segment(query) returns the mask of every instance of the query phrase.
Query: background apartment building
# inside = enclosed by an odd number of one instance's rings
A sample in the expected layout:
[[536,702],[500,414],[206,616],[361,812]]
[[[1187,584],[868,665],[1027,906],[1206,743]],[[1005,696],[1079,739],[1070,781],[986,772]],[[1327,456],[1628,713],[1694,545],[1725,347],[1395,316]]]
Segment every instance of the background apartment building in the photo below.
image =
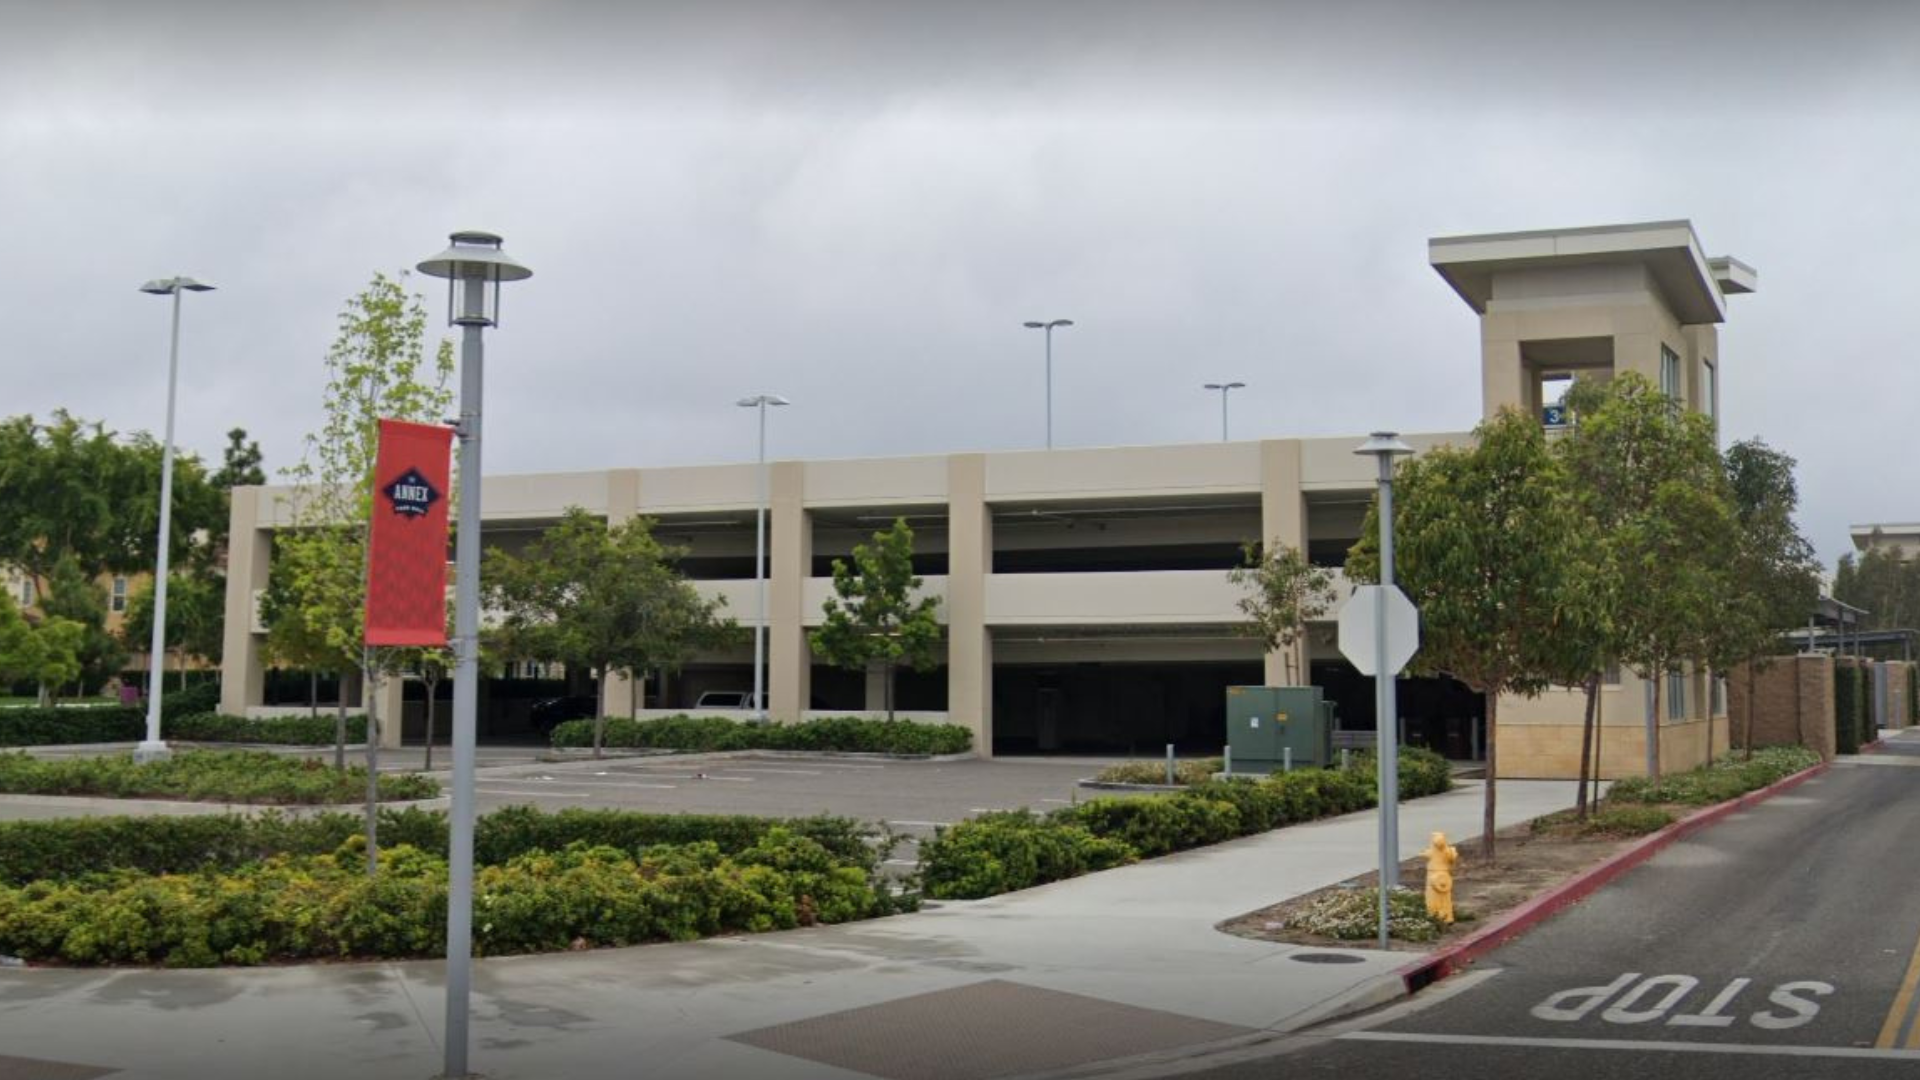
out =
[[[1354,455],[1362,436],[772,463],[770,470],[767,631],[770,712],[779,721],[881,708],[881,678],[827,667],[812,658],[806,633],[821,623],[832,561],[900,517],[916,530],[916,565],[947,629],[941,666],[929,673],[901,672],[896,702],[908,716],[969,726],[981,753],[1157,753],[1166,743],[1213,753],[1224,743],[1224,690],[1230,685],[1286,682],[1287,670],[1305,671],[1338,702],[1344,728],[1374,729],[1372,686],[1338,656],[1330,611],[1290,663],[1240,633],[1239,591],[1225,580],[1247,541],[1281,541],[1303,549],[1314,563],[1339,571],[1372,499],[1374,461]],[[1725,319],[1725,295],[1752,291],[1754,272],[1731,259],[1706,259],[1687,221],[1434,239],[1429,261],[1480,317],[1484,410],[1516,405],[1541,416],[1571,377],[1637,370],[1697,411],[1717,412],[1719,360],[1715,327]],[[646,514],[662,537],[690,549],[682,569],[745,626],[761,618],[753,582],[757,467],[752,464],[488,477],[484,514],[487,546],[519,548],[575,505],[615,522]],[[256,597],[266,584],[272,531],[289,524],[284,488],[241,488],[234,491],[223,708],[235,714],[265,710]],[[1577,764],[1582,698],[1560,692],[1502,703],[1501,774],[1564,777]],[[1400,688],[1404,737],[1457,758],[1478,756],[1483,709],[1477,697],[1447,678],[1413,678]],[[751,647],[700,658],[677,677],[638,690],[616,679],[598,690],[605,712],[684,711],[704,692],[752,687]],[[1704,672],[1672,676],[1659,725],[1667,767],[1684,768],[1726,743],[1725,705]],[[1640,771],[1650,688],[1626,673],[1605,686],[1603,762],[1609,776]],[[1418,451],[1467,438],[1463,432],[1402,435]],[[511,732],[516,719],[497,708],[481,731]],[[390,717],[405,707],[397,684],[382,709]]]

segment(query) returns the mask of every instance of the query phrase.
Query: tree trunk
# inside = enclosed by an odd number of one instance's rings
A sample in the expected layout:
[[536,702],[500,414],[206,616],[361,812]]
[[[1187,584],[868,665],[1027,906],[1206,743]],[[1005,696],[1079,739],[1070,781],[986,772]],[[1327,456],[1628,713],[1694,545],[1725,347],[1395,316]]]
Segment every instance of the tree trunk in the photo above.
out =
[[[593,724],[593,757],[600,760],[603,756],[604,718],[604,709],[596,708]],[[606,677],[604,668],[596,676],[596,685],[603,685]]]
[[184,645],[179,652],[178,660],[179,664],[179,690],[184,691],[187,689],[187,656]]
[[1604,724],[1604,697],[1599,697],[1596,701],[1596,720],[1593,735],[1594,758],[1591,805],[1597,808],[1599,801],[1599,785],[1602,780],[1602,759]]
[[1742,726],[1742,738],[1745,760],[1751,760],[1753,752],[1753,720],[1756,709],[1756,703],[1754,698],[1756,677],[1754,673],[1758,658],[1749,658],[1747,663],[1746,678],[1747,688],[1746,711]]
[[1654,689],[1652,710],[1646,725],[1646,735],[1647,743],[1645,755],[1648,778],[1656,786],[1660,780],[1659,731],[1660,727],[1663,686],[1665,675],[1664,669],[1656,668],[1658,672],[1654,677],[1653,685]]
[[379,796],[378,782],[379,714],[379,674],[375,667],[375,652],[369,648],[364,651],[366,656],[363,679],[365,689],[367,730],[366,738],[367,791],[366,798],[365,825],[367,872],[369,877],[376,876],[378,868],[378,852],[377,829]]
[[1593,765],[1593,741],[1596,724],[1596,711],[1598,695],[1598,676],[1590,675],[1583,685],[1586,699],[1582,737],[1582,748],[1576,797],[1576,815],[1582,822],[1588,817],[1590,806],[1588,794],[1588,781]]
[[423,763],[423,771],[432,771],[432,758],[435,734],[435,726],[437,689],[438,677],[423,679],[426,687],[425,730],[425,751]]
[[1486,703],[1486,729],[1485,748],[1486,774],[1484,783],[1483,824],[1481,854],[1484,861],[1491,865],[1495,859],[1497,761],[1496,760],[1497,693],[1489,692],[1484,695]]
[[886,667],[885,680],[885,699],[887,711],[887,718],[890,723],[895,719],[894,692],[894,684],[896,669],[894,664],[888,662]]
[[344,683],[344,671],[338,681],[336,713],[335,770],[344,773],[345,769],[346,720],[347,707]]
[[309,670],[309,701],[310,719],[317,719],[317,690],[318,672]]

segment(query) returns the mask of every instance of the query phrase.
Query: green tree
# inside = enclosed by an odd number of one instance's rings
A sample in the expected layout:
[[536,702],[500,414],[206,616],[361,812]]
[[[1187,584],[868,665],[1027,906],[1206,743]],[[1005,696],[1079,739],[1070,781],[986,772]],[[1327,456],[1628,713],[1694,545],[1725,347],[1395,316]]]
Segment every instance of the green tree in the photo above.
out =
[[1250,621],[1241,628],[1243,633],[1260,640],[1266,653],[1280,652],[1289,685],[1300,679],[1295,644],[1305,636],[1307,623],[1328,613],[1336,598],[1329,571],[1312,566],[1300,550],[1276,539],[1264,547],[1250,542],[1243,547],[1243,564],[1229,571],[1228,582],[1248,590],[1237,605]]
[[1659,719],[1667,674],[1686,663],[1706,664],[1735,531],[1732,510],[1711,420],[1681,407],[1637,373],[1627,372],[1605,382],[1578,379],[1566,397],[1575,419],[1559,450],[1588,526],[1606,547],[1604,558],[1621,583],[1606,596],[1609,654],[1654,684],[1653,711],[1646,719],[1647,771],[1655,781],[1660,776]]
[[9,596],[0,596],[0,688],[16,682],[32,681],[44,688],[69,683],[79,676],[81,668],[79,652],[84,640],[84,627],[70,620],[43,617],[36,626],[27,620]]
[[[108,592],[88,576],[73,558],[62,558],[52,568],[48,591],[41,597],[40,608],[44,618],[69,622],[80,626],[75,647],[80,669],[69,681],[76,681],[82,696],[100,687],[123,670],[128,658],[127,652],[105,625],[108,606]],[[56,686],[65,684],[43,682],[42,700],[51,700]]]
[[[339,676],[357,667],[357,659],[352,650],[331,646],[323,629],[312,622],[292,584],[307,571],[294,563],[308,552],[304,546],[286,543],[287,532],[276,534],[268,584],[260,599],[260,618],[267,631],[263,646],[264,658],[269,662],[309,673],[309,715],[317,715],[317,685],[319,673]],[[335,769],[345,770],[345,742],[347,701],[343,683],[337,696],[335,724]]]
[[[1491,861],[1495,856],[1498,704],[1502,694],[1533,696],[1547,688],[1560,662],[1553,640],[1569,596],[1567,551],[1579,528],[1558,463],[1534,418],[1511,409],[1476,427],[1472,447],[1441,447],[1399,466],[1395,487],[1395,541],[1397,582],[1420,611],[1422,639],[1413,670],[1453,677],[1484,697],[1486,721],[1482,856]],[[1346,566],[1355,581],[1379,580],[1377,501]],[[1382,738],[1393,737],[1395,718],[1379,719]]]
[[[648,671],[676,672],[694,652],[732,640],[733,624],[719,615],[720,602],[705,600],[676,567],[686,549],[661,543],[654,535],[652,519],[636,517],[613,526],[575,506],[520,554],[490,548],[483,571],[483,589],[490,607],[501,613],[493,636],[499,650],[521,657],[558,662],[588,671],[602,688],[609,673],[622,673],[637,681]],[[605,717],[595,718],[594,754],[602,755]]]
[[1793,458],[1755,439],[1736,443],[1726,451],[1724,465],[1738,530],[1731,559],[1723,566],[1722,608],[1709,643],[1709,661],[1717,674],[1745,664],[1749,707],[1742,743],[1751,757],[1755,669],[1766,667],[1779,646],[1779,633],[1800,625],[1817,601],[1819,593],[1819,565],[1813,548],[1792,519],[1799,503]]
[[[454,360],[450,342],[443,340],[429,353],[426,306],[404,288],[405,274],[395,278],[376,273],[367,288],[348,301],[339,316],[336,337],[326,357],[325,419],[320,430],[307,437],[302,461],[288,472],[295,488],[292,504],[293,528],[280,537],[279,552],[288,564],[283,605],[276,605],[277,616],[297,608],[303,634],[315,635],[331,651],[355,660],[368,689],[368,701],[377,701],[381,677],[393,670],[392,658],[366,645],[364,620],[368,534],[374,497],[379,420],[386,418],[438,424],[452,408]],[[376,707],[367,709],[368,802],[367,807],[368,862],[370,873],[377,864],[375,775],[377,771],[380,719]]]
[[879,664],[884,670],[887,719],[895,719],[894,686],[897,669],[904,665],[922,672],[935,667],[941,634],[936,615],[938,600],[915,595],[923,583],[912,571],[913,532],[902,517],[889,528],[873,534],[871,543],[854,546],[852,565],[835,558],[832,567],[835,596],[824,601],[824,624],[809,637],[812,652],[837,667],[866,671]]
[[[170,575],[165,647],[179,656],[180,688],[185,689],[189,657],[196,657],[214,666],[220,662],[223,647],[224,617],[224,575],[211,573],[177,573]],[[154,588],[149,580],[130,596],[120,629],[121,639],[128,650],[138,652],[151,648],[154,611]],[[163,664],[152,664],[155,687],[160,686]]]
[[1838,562],[1832,588],[1833,598],[1865,611],[1859,627],[1869,630],[1910,628],[1920,624],[1920,560],[1905,559],[1895,549],[1881,543],[1882,534],[1876,528],[1865,551],[1856,557],[1853,553],[1842,554]]

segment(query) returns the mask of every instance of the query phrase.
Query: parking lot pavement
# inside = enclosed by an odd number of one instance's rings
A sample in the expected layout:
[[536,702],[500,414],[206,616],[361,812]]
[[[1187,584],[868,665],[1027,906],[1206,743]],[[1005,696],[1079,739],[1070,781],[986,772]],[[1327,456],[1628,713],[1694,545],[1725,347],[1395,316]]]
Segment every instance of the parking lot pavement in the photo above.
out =
[[887,823],[893,830],[913,836],[930,836],[934,828],[993,810],[1027,808],[1042,812],[1088,798],[1090,792],[1077,786],[1078,780],[1095,775],[1108,761],[1035,759],[935,761],[767,756],[689,756],[622,758],[484,770],[477,781],[478,807],[482,812],[508,805],[641,809],[662,812],[795,816],[831,814]]

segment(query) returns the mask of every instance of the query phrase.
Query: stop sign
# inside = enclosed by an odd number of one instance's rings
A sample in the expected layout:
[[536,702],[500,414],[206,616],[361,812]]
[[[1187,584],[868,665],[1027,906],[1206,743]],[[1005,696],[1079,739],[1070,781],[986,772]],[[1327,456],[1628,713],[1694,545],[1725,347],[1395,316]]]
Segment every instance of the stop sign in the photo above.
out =
[[1413,604],[1397,586],[1363,585],[1357,588],[1338,618],[1338,644],[1343,655],[1364,675],[1376,675],[1376,599],[1384,592],[1387,675],[1398,674],[1419,648],[1418,614]]

